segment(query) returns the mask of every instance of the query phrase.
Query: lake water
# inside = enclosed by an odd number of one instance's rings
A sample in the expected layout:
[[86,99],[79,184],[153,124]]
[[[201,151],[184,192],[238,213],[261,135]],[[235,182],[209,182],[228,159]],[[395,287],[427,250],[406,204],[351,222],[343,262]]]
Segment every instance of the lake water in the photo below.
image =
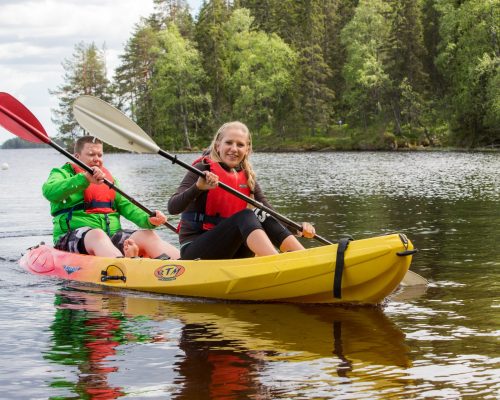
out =
[[[346,233],[359,239],[396,231],[406,233],[420,251],[414,258],[412,269],[429,280],[428,290],[405,290],[388,299],[381,308],[222,303],[127,292],[116,292],[31,275],[20,268],[17,261],[26,248],[41,241],[51,242],[51,221],[48,204],[42,197],[40,188],[52,168],[67,161],[53,150],[0,150],[0,165],[7,162],[9,169],[0,171],[0,319],[2,330],[0,338],[0,399],[112,399],[116,398],[201,399],[495,399],[500,398],[500,231],[500,153],[370,152],[254,154],[254,162],[260,182],[277,211],[296,221],[314,221],[318,234],[333,240]],[[166,210],[166,203],[185,171],[156,155],[108,154],[105,161],[121,183],[122,189],[150,208]],[[165,228],[160,235],[175,242],[175,235]],[[196,157],[195,153],[180,156],[187,163]],[[305,241],[306,246],[318,246],[317,242]]]

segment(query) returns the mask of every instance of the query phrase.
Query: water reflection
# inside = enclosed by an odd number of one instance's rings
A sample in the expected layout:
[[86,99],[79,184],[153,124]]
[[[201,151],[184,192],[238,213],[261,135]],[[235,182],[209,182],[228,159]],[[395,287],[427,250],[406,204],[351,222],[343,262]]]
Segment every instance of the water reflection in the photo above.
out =
[[[57,378],[50,384],[54,387],[64,388],[81,398],[117,398],[131,392],[152,395],[167,391],[175,399],[212,398],[262,398],[279,397],[282,390],[265,378],[271,370],[285,366],[305,364],[317,374],[325,374],[324,383],[329,385],[342,380],[354,381],[373,380],[372,369],[400,370],[411,366],[404,334],[379,308],[345,308],[329,306],[301,306],[289,304],[246,304],[173,301],[164,298],[117,294],[69,288],[56,294],[56,313],[51,327],[53,344],[44,357],[54,363],[76,367],[73,378]],[[127,370],[134,370],[134,360],[142,360],[133,383],[127,378]],[[388,374],[379,382],[382,387],[398,375]],[[155,366],[160,371],[171,371],[170,375],[158,373],[153,380]],[[167,353],[174,348],[178,352],[173,356]]]
[[174,365],[179,374],[175,382],[180,389],[175,395],[175,399],[193,399],[197,398],[210,399],[243,398],[265,398],[266,388],[258,381],[259,371],[263,369],[265,363],[264,358],[264,352],[244,348],[237,340],[221,337],[216,327],[209,323],[188,323],[183,326],[179,346],[184,353],[184,357]]
[[77,383],[66,379],[58,378],[51,382],[52,387],[64,388],[84,399],[91,398],[114,399],[124,395],[120,388],[109,385],[107,379],[109,373],[116,371],[116,367],[106,366],[105,360],[116,353],[116,347],[126,340],[121,327],[123,316],[103,315],[87,310],[86,300],[84,296],[74,296],[64,293],[60,293],[55,296],[56,311],[53,323],[50,328],[52,332],[52,347],[44,356],[47,360],[64,365],[77,366]]

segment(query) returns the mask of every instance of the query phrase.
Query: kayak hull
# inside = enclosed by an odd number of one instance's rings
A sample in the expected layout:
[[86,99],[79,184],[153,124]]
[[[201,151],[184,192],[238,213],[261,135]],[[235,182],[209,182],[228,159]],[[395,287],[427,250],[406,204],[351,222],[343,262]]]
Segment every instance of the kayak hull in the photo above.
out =
[[270,256],[241,259],[219,260],[160,260],[141,258],[107,258],[63,252],[42,244],[29,250],[20,260],[22,267],[35,274],[55,277],[67,280],[92,283],[118,288],[173,295],[229,300],[258,301],[272,301],[302,303],[344,303],[377,304],[381,302],[398,287],[410,267],[413,245],[403,234],[392,234],[371,238],[351,241],[345,253],[341,287],[341,299],[333,296],[333,286],[337,252],[336,244]]

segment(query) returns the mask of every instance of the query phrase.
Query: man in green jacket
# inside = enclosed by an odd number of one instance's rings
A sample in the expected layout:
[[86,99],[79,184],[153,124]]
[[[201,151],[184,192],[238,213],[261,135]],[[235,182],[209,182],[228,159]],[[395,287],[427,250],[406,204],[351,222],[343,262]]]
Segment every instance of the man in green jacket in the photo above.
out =
[[[167,217],[157,209],[155,216],[151,217],[141,209],[103,183],[105,178],[116,184],[115,180],[103,165],[103,143],[93,136],[85,136],[78,139],[75,145],[74,156],[93,169],[92,175],[76,165],[68,163],[60,168],[54,168],[42,188],[44,197],[50,201],[53,220],[53,236],[55,247],[61,250],[84,254],[112,257],[126,256],[127,257],[142,256],[154,258],[179,258],[179,250],[161,239],[152,229],[165,223]],[[144,230],[123,230],[120,223],[121,215]]]

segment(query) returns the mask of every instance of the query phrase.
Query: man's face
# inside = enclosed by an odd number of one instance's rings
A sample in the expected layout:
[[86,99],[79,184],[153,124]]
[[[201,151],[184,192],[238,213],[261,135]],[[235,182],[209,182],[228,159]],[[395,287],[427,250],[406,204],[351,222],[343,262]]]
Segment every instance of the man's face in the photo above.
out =
[[81,153],[76,153],[75,156],[88,166],[92,167],[96,166],[101,168],[103,164],[102,156],[103,158],[103,145],[95,143],[85,143]]

